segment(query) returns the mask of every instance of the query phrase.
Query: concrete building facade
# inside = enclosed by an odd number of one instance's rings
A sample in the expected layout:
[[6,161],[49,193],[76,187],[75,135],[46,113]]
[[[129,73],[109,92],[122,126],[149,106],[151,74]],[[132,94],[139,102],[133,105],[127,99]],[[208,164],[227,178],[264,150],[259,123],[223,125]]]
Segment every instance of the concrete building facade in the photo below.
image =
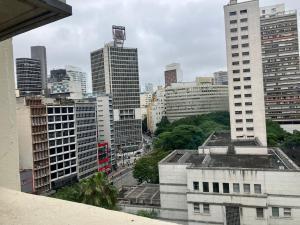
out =
[[166,66],[164,74],[165,78],[165,87],[167,87],[171,85],[173,83],[182,82],[183,76],[183,74],[179,63],[173,63]]
[[65,67],[67,75],[74,81],[76,81],[80,82],[81,86],[81,92],[84,94],[88,93],[87,92],[87,74],[81,70],[81,68],[74,66],[68,65]]
[[151,92],[145,92],[140,94],[140,102],[141,114],[141,118],[143,119],[147,117],[147,108],[150,103],[151,103],[152,99],[152,97],[153,93]]
[[137,48],[116,47],[111,44],[106,44],[104,48],[95,51],[91,53],[91,60],[92,76],[93,90],[94,94],[111,94],[113,103],[114,124],[115,138],[115,146],[117,151],[133,151],[141,148],[142,138],[140,102],[139,77]]
[[107,142],[108,146],[107,146],[110,153],[110,162],[113,168],[115,168],[117,164],[116,160],[115,145],[114,124],[113,105],[112,100],[112,96],[110,95],[105,95],[105,94],[96,97],[97,107],[97,114],[98,136],[98,144]]
[[158,89],[153,95],[151,103],[148,105],[147,110],[147,126],[151,133],[154,133],[157,127],[157,123],[158,123],[161,121],[162,117],[166,116],[165,97],[165,88],[163,87],[158,87]]
[[34,59],[39,60],[40,62],[41,75],[42,87],[42,94],[46,94],[47,90],[47,82],[48,78],[47,65],[47,57],[46,50],[45,46],[32,46],[31,49],[31,58]]
[[214,84],[219,85],[228,85],[228,75],[227,71],[217,71],[219,72],[215,72],[214,75]]
[[22,96],[26,96],[41,95],[42,93],[42,84],[41,71],[41,67],[40,60],[33,59],[27,58],[17,58],[16,61],[16,66],[17,84],[17,88],[19,91],[19,95]]
[[97,119],[96,115],[97,111],[96,102],[91,102],[80,100],[82,101],[76,101],[75,105],[76,121],[76,130],[77,140],[76,144],[77,146],[78,168],[78,179],[80,180],[84,178],[88,177],[92,175],[98,171],[97,154],[98,156],[97,145]]
[[260,32],[260,9],[258,0],[237,3],[237,1],[231,0],[229,4],[224,6],[227,56],[228,78],[230,118],[231,120],[231,139],[252,139],[258,137],[263,145],[267,145],[266,135],[264,99],[261,97],[264,95],[263,82],[262,59]]
[[297,10],[287,11],[286,12],[284,4],[280,4],[261,8],[261,31],[262,51],[263,67],[264,79],[265,97],[266,117],[275,121],[279,122],[282,127],[291,132],[295,129],[300,129],[300,94],[299,90],[300,86],[299,49],[298,36]]
[[166,88],[165,99],[166,117],[172,122],[179,119],[189,116],[202,114],[219,111],[228,111],[228,87],[225,85],[198,84],[195,82],[188,83],[174,83],[170,86]]

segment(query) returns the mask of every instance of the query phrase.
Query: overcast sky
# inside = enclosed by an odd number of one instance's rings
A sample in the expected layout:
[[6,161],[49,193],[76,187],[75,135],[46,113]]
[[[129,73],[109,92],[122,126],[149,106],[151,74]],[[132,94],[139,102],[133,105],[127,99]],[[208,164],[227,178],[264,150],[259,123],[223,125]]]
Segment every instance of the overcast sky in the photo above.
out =
[[[48,72],[52,69],[72,65],[81,67],[90,76],[90,52],[100,48],[106,43],[112,40],[111,25],[121,25],[126,27],[127,38],[125,46],[138,48],[139,58],[140,83],[142,87],[147,81],[156,84],[163,84],[164,80],[163,73],[165,65],[174,62],[180,62],[184,75],[184,81],[192,81],[197,76],[209,75],[216,71],[226,69],[223,5],[227,4],[229,0],[67,0],[68,4],[72,5],[74,14],[70,17],[23,34],[14,38],[14,57],[30,57],[30,46],[37,45],[43,45],[47,47],[48,67]],[[300,0],[260,0],[260,5],[264,6],[274,4],[285,3],[288,9],[300,9]]]

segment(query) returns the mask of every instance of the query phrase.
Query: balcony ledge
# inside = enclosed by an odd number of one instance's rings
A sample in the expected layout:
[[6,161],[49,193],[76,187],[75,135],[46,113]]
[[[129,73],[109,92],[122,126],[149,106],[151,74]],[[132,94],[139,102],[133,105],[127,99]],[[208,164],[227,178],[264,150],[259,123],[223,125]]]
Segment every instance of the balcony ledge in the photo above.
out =
[[172,225],[173,223],[164,222],[115,211],[108,210],[83,204],[70,202],[42,196],[33,195],[6,189],[0,187],[0,224],[19,225],[19,224],[26,225],[59,225],[63,224],[82,225],[125,225],[129,224],[132,225],[136,224],[143,225]]

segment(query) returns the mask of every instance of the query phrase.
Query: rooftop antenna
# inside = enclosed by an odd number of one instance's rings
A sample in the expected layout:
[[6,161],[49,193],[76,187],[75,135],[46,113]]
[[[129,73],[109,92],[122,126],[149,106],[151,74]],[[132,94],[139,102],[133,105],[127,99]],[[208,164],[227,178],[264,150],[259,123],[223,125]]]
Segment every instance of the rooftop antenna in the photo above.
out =
[[124,44],[124,42],[126,39],[126,34],[125,27],[123,26],[119,26],[113,25],[112,27],[112,31],[114,43],[114,47],[120,47],[122,48]]

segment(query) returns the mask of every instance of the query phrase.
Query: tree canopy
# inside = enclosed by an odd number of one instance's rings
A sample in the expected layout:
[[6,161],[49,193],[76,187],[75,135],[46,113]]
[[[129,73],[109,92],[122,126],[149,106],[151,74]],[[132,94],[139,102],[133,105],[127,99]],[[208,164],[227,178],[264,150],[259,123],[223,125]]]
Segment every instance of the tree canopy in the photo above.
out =
[[118,194],[116,188],[110,184],[105,174],[103,173],[97,173],[91,177],[73,185],[60,189],[51,197],[53,197],[65,200],[77,202],[91,205],[109,209],[115,209],[116,207]]

